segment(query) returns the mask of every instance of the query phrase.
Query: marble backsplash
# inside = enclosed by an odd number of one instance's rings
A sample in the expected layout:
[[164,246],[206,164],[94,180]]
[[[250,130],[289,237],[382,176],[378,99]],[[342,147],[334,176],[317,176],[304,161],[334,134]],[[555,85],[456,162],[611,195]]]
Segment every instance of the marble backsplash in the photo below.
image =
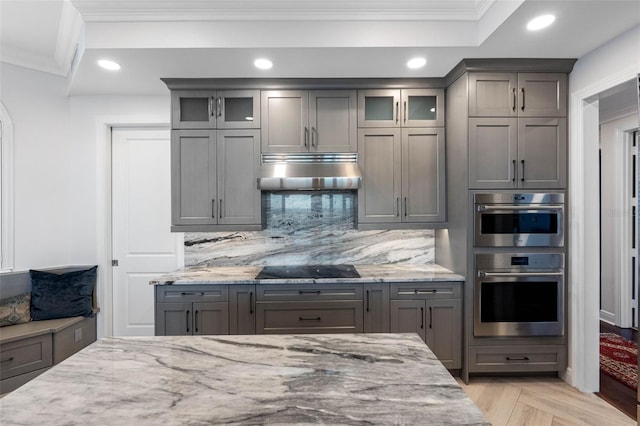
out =
[[241,232],[185,233],[185,266],[279,265],[332,264],[388,264],[400,263],[429,264],[435,261],[434,230],[390,230],[360,231],[355,229],[356,193],[349,191],[339,192],[286,193],[272,192],[263,194],[266,227],[263,231]]

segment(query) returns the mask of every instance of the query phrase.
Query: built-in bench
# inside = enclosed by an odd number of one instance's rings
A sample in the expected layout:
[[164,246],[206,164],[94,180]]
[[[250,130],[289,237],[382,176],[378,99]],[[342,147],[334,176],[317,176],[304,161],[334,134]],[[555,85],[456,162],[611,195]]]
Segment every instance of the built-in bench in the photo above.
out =
[[[12,391],[50,368],[96,340],[96,315],[92,317],[75,317],[33,321],[26,323],[0,327],[0,394]],[[10,297],[26,293],[31,291],[31,280],[29,271],[23,271],[0,274],[0,294],[2,298]],[[45,270],[49,272],[62,273],[90,268],[85,266],[49,269]]]

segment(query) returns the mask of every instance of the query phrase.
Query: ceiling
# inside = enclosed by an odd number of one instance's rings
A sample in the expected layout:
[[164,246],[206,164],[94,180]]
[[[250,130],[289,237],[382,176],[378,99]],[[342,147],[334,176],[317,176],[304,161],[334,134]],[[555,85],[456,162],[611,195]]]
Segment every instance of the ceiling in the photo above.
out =
[[[120,94],[167,94],[168,90],[159,78],[200,77],[224,78],[263,77],[444,77],[462,58],[578,58],[620,34],[640,24],[640,0],[319,0],[0,0],[0,61],[61,76],[67,79],[69,95]],[[528,20],[543,13],[554,13],[557,19],[551,27],[538,32],[530,32],[524,29]],[[123,66],[117,73],[97,68],[96,61],[102,58],[113,59]],[[406,68],[407,59],[420,55],[428,59],[425,67],[415,70]],[[275,63],[271,70],[257,70],[252,63],[257,57],[267,57]]]

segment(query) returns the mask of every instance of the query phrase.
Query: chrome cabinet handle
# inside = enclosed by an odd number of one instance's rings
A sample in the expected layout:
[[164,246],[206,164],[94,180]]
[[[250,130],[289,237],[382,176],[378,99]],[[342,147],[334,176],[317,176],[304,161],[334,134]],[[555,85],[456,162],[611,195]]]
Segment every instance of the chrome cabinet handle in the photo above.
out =
[[195,333],[198,333],[198,310],[196,310],[194,314],[194,319]]
[[370,293],[368,289],[366,292],[366,312],[369,312],[370,310]]
[[220,117],[222,116],[222,97],[218,97],[217,100],[217,116]]
[[396,109],[396,113],[395,122],[398,123],[399,119],[399,102],[396,102],[395,109]]
[[421,323],[420,328],[423,329],[424,329],[424,309],[423,307],[419,308],[421,309]]
[[249,295],[249,303],[250,307],[249,314],[252,315],[253,315],[253,292],[250,292]]
[[398,218],[400,215],[400,199],[401,198],[397,197],[396,204],[396,210],[395,214]]
[[308,291],[304,290],[299,290],[299,294],[301,295],[306,294],[315,294],[320,295],[321,293],[321,291],[319,290],[312,290]]
[[215,213],[216,209],[215,208],[215,199],[212,199],[212,215],[211,217],[215,219],[216,218]]
[[516,88],[514,88],[512,89],[513,97],[513,105],[512,109],[515,113],[516,110],[517,100],[517,93]]
[[203,292],[181,292],[181,296],[189,296],[198,295],[203,296],[206,294]]
[[316,322],[321,321],[321,317],[299,317],[299,321],[311,321]]
[[312,126],[311,133],[311,146],[314,147],[316,146],[315,140],[315,136],[314,136],[317,131],[314,126],[313,128]]
[[[414,290],[413,294],[417,294],[415,295],[422,294],[435,294],[439,291],[436,289],[426,290],[422,290],[414,289]],[[412,294],[410,293],[405,293],[408,294]]]
[[214,115],[214,109],[213,102],[214,98],[213,97],[209,97],[208,108],[208,113],[209,117],[213,117]]
[[223,200],[221,199],[219,199],[219,206],[218,211],[219,209],[219,213],[218,217],[221,219],[223,218],[223,206],[222,204]]
[[[516,178],[517,170],[517,163],[515,159],[513,160],[512,161],[513,167],[513,171],[512,182],[515,182]],[[514,111],[515,109],[515,104],[514,106]]]
[[505,357],[507,361],[528,361],[530,360],[529,357],[524,356],[522,357]]
[[432,315],[432,307],[429,307],[429,329],[432,329],[432,324],[433,320]]
[[524,111],[525,109],[525,90],[523,87],[521,90],[522,97],[522,101],[521,110]]
[[404,101],[404,110],[403,114],[404,118],[404,123],[408,122],[407,121],[407,101]]
[[521,181],[524,182],[525,180],[525,160],[521,160],[522,170],[522,176]]
[[543,211],[560,211],[565,207],[561,205],[497,205],[477,205],[477,211],[482,212],[482,211],[499,210],[520,210]]
[[408,210],[407,197],[404,197],[404,216],[406,217],[408,214]]
[[190,333],[190,329],[189,325],[190,321],[190,311],[188,310],[186,310],[186,333],[188,334]]
[[309,128],[305,126],[304,131],[304,146],[308,148]]
[[10,362],[14,360],[14,357],[10,357],[1,361],[0,362],[1,363]]

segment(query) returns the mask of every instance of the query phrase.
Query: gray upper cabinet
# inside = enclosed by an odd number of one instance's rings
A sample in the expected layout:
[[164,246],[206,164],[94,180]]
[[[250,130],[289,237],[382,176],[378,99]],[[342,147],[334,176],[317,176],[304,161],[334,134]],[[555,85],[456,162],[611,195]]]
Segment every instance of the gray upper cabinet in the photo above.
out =
[[255,184],[258,172],[260,143],[259,130],[176,130],[172,132],[172,222],[174,231],[183,231],[191,229],[183,226],[200,225],[199,230],[215,230],[214,225],[259,225],[261,220],[260,205],[260,193]]
[[362,186],[358,192],[358,223],[395,223],[408,222],[425,223],[442,222],[446,220],[444,129],[440,128],[401,129],[359,129],[359,165],[363,175]]
[[567,75],[563,73],[513,73],[491,72],[471,72],[469,76],[469,116],[474,117],[565,117],[567,113]]
[[374,90],[358,90],[358,127],[439,127],[444,126],[444,91],[440,89],[406,89],[400,90],[388,89]]
[[470,118],[469,123],[469,189],[515,189],[519,188],[540,189],[560,189],[566,187],[566,171],[567,141],[566,118]]
[[172,225],[211,225],[217,223],[216,207],[217,197],[217,176],[216,132],[207,130],[177,130],[172,132],[171,151],[172,199]]
[[355,152],[357,147],[356,120],[356,92],[347,90],[329,91],[309,91],[286,90],[282,91],[262,91],[262,152],[279,153],[312,152]]
[[171,94],[172,116],[172,129],[226,129],[260,128],[260,92],[255,90],[205,91],[187,90],[173,90]]

